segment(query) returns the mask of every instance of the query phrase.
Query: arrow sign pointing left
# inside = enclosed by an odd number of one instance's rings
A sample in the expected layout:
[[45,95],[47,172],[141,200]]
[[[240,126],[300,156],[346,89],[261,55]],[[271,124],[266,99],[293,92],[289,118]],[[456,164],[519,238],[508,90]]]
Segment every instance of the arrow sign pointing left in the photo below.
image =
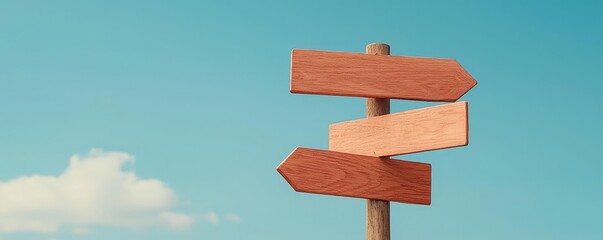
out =
[[398,160],[330,151],[305,148],[296,148],[276,169],[296,191],[301,192],[371,199],[429,205],[431,201],[431,164]]

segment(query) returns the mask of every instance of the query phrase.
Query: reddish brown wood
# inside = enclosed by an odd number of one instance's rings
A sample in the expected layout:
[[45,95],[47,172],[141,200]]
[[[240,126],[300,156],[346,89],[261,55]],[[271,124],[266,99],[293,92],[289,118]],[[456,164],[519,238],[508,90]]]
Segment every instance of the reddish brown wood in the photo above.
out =
[[301,192],[382,200],[408,203],[429,205],[431,201],[431,164],[389,159],[330,151],[305,148],[296,148],[276,169],[296,191]]
[[431,101],[445,101],[452,102],[457,100],[477,83],[463,68],[456,60],[450,59],[428,58],[377,55],[294,49],[292,53],[291,68],[291,84],[290,89],[292,93],[383,98]]
[[329,150],[350,153],[382,157],[454,147],[468,145],[468,129],[467,102],[458,102],[413,110],[363,119],[338,123],[329,126]]

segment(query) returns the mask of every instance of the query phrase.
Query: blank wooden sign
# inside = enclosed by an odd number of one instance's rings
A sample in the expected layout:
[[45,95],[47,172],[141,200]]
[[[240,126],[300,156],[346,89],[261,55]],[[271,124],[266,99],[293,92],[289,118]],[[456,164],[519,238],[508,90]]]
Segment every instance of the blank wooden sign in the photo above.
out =
[[330,151],[305,148],[296,148],[276,169],[296,191],[301,192],[342,196],[429,205],[431,201],[431,164],[396,160]]
[[457,103],[447,104],[375,117],[333,124],[329,126],[329,150],[350,153],[382,157],[454,147],[468,145],[468,132],[467,103],[462,101]]
[[452,59],[426,58],[364,54],[294,49],[291,55],[291,73],[290,92],[295,93],[379,98],[386,98],[431,101],[443,101],[454,102],[473,87],[477,83],[463,68],[458,62]]

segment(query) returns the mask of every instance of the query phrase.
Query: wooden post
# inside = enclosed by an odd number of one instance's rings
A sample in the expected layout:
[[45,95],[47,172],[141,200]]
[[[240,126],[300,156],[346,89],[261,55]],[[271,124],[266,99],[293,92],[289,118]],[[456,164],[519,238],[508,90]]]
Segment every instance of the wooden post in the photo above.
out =
[[[389,201],[375,200],[369,199],[367,202],[367,221],[366,240],[390,240],[390,206]],[[386,98],[367,98],[366,111],[368,118],[387,114],[390,114],[390,99]],[[366,54],[385,55],[390,55],[390,49],[389,45],[382,43],[374,43],[366,45]]]

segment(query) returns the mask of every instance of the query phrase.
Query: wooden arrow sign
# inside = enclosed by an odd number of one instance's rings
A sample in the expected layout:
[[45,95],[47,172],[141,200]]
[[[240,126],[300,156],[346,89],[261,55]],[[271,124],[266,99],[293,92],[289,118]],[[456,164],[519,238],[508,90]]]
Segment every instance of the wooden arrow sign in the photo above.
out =
[[413,110],[375,117],[333,124],[329,126],[329,150],[350,153],[382,157],[461,146],[466,146],[468,142],[468,115],[466,102],[459,102],[431,107]]
[[454,102],[473,87],[477,82],[463,68],[458,62],[452,59],[425,58],[334,52],[296,49],[292,51],[290,89],[292,93],[383,98],[431,101],[443,101]]
[[305,148],[296,148],[276,169],[296,191],[302,192],[362,198],[429,205],[431,201],[431,164],[396,160],[330,151]]

